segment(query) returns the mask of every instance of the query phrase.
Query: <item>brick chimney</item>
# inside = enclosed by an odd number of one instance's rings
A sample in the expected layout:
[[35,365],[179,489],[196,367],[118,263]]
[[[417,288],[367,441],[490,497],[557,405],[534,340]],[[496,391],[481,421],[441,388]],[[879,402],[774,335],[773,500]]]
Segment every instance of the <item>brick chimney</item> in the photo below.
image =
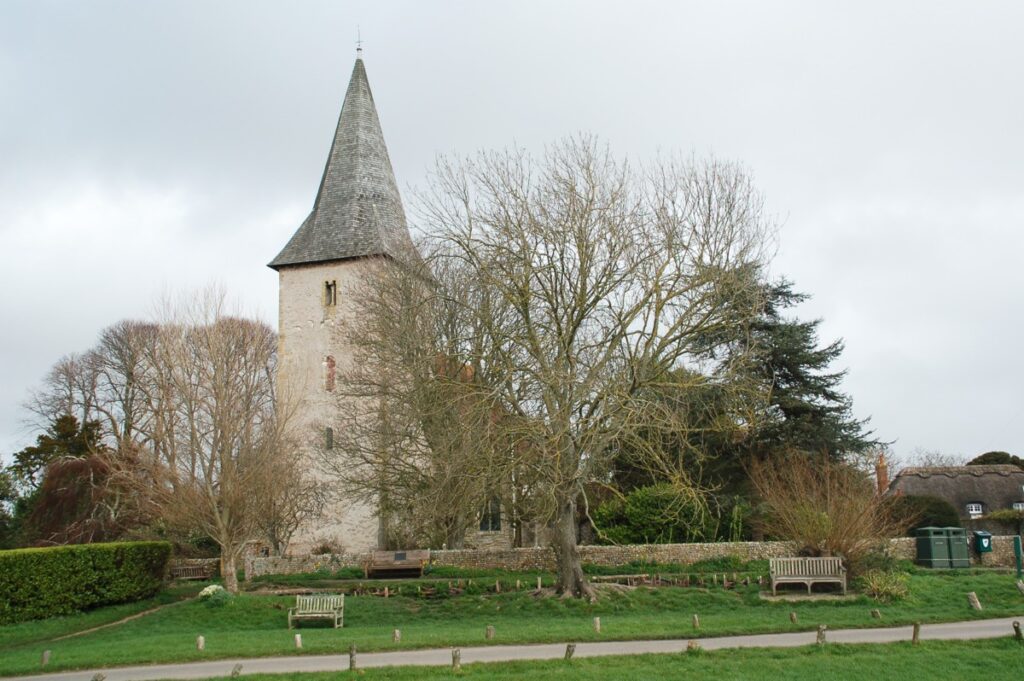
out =
[[879,495],[885,494],[888,489],[890,481],[889,480],[888,467],[886,462],[884,453],[880,453],[876,462],[875,470],[876,476],[877,490]]

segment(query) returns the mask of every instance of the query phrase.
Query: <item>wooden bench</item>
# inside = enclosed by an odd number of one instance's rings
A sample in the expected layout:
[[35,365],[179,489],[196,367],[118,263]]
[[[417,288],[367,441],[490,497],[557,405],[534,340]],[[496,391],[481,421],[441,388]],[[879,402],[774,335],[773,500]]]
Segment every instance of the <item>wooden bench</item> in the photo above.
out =
[[212,565],[207,564],[205,565],[178,565],[170,567],[170,575],[173,579],[186,580],[205,580],[210,579],[213,575]]
[[846,571],[842,564],[842,559],[835,557],[800,557],[798,558],[774,558],[769,560],[772,592],[775,596],[777,585],[788,583],[805,583],[809,594],[814,583],[839,583],[845,595],[847,590]]
[[411,550],[407,551],[373,551],[364,563],[364,574],[365,578],[378,577],[421,577],[424,569],[429,562],[429,550]]
[[312,595],[297,595],[296,600],[296,606],[288,610],[288,626],[290,630],[299,620],[308,619],[325,619],[331,621],[334,628],[343,627],[344,611],[344,595],[334,594],[316,594]]

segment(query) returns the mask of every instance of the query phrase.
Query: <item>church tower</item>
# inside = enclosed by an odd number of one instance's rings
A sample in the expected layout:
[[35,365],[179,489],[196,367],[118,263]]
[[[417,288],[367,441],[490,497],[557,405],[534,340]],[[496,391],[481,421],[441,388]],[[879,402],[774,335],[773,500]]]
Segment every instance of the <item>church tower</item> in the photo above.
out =
[[[409,247],[410,241],[404,211],[361,55],[359,49],[312,211],[269,266],[279,273],[279,385],[297,400],[296,430],[322,439],[321,446],[332,447],[333,430],[322,427],[323,433],[316,432],[317,424],[330,423],[336,372],[340,375],[352,359],[342,331],[356,313],[351,297],[370,259],[391,256]],[[330,505],[315,527],[300,528],[292,544],[300,551],[322,541],[339,541],[347,552],[363,552],[378,546],[378,521],[373,508],[361,503],[343,501]]]

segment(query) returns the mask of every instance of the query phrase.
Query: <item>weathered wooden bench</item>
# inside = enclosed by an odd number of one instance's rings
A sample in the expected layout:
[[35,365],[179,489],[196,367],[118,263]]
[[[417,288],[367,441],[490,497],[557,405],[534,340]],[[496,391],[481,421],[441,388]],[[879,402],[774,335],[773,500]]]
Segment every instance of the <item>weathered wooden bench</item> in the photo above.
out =
[[170,567],[170,575],[173,579],[186,580],[203,580],[210,579],[213,575],[213,570],[211,565],[176,565]]
[[336,594],[315,594],[311,595],[297,595],[296,600],[296,606],[288,610],[288,626],[290,630],[294,624],[303,619],[323,619],[331,621],[334,628],[343,627],[344,613],[344,595]]
[[364,563],[364,574],[366,578],[377,577],[421,577],[424,569],[429,562],[429,550],[411,550],[407,551],[373,551]]
[[774,558],[769,560],[770,576],[773,596],[777,594],[776,589],[779,584],[794,583],[805,583],[809,594],[814,583],[837,583],[841,585],[844,595],[847,589],[846,570],[843,566],[841,558],[833,557],[797,557],[795,558]]

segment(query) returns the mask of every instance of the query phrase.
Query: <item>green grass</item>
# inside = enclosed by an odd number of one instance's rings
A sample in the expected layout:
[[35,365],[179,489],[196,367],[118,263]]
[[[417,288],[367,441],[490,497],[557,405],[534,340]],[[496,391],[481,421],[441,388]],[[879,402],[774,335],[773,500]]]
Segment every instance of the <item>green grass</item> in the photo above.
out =
[[206,582],[194,582],[172,586],[163,590],[153,597],[135,602],[105,607],[82,613],[8,625],[0,627],[0,651],[37,642],[50,640],[114,622],[159,606],[170,604],[193,596],[209,583]]
[[[535,597],[528,592],[482,593],[483,585],[477,582],[468,593],[454,596],[416,597],[409,582],[404,583],[402,595],[386,599],[367,595],[346,597],[345,628],[336,630],[314,625],[302,628],[304,648],[297,652],[286,624],[286,609],[294,603],[294,597],[244,594],[219,609],[194,600],[115,627],[59,642],[42,643],[56,628],[51,620],[17,625],[18,632],[0,644],[0,675],[36,672],[42,649],[53,650],[49,670],[250,656],[339,653],[355,643],[361,651],[482,645],[486,625],[496,626],[495,644],[683,637],[692,636],[691,614],[700,614],[702,637],[744,633],[808,630],[823,622],[831,628],[879,626],[869,610],[880,607],[883,625],[956,620],[1024,614],[1024,599],[1014,586],[1013,576],[981,571],[915,572],[910,577],[910,598],[884,606],[860,596],[848,601],[767,602],[758,598],[756,585],[734,590],[667,587],[606,594],[598,603]],[[968,609],[965,593],[975,591],[986,608],[981,614]],[[94,626],[95,618],[119,619],[103,610],[80,616]],[[590,622],[595,615],[602,618],[602,634],[594,633]],[[206,640],[206,651],[195,651],[195,636],[202,634]],[[391,643],[392,629],[402,629],[401,644]],[[789,611],[798,613],[798,624],[789,622]]]
[[[866,679],[899,679],[903,681],[933,681],[951,679],[962,681],[997,681],[1019,679],[1024,659],[1024,646],[1007,638],[972,642],[925,642],[916,647],[906,643],[877,645],[832,645],[791,649],[752,649],[678,654],[623,656],[577,659],[568,663],[560,661],[498,663],[463,665],[461,672],[453,673],[449,668],[399,667],[359,670],[359,677],[368,681],[410,681],[459,678],[480,681],[501,681],[526,678],[537,681],[554,680],[619,681],[662,679],[692,679],[709,678],[718,681],[821,681],[862,681]],[[332,672],[282,675],[253,675],[245,678],[259,681],[335,681],[349,673]]]

